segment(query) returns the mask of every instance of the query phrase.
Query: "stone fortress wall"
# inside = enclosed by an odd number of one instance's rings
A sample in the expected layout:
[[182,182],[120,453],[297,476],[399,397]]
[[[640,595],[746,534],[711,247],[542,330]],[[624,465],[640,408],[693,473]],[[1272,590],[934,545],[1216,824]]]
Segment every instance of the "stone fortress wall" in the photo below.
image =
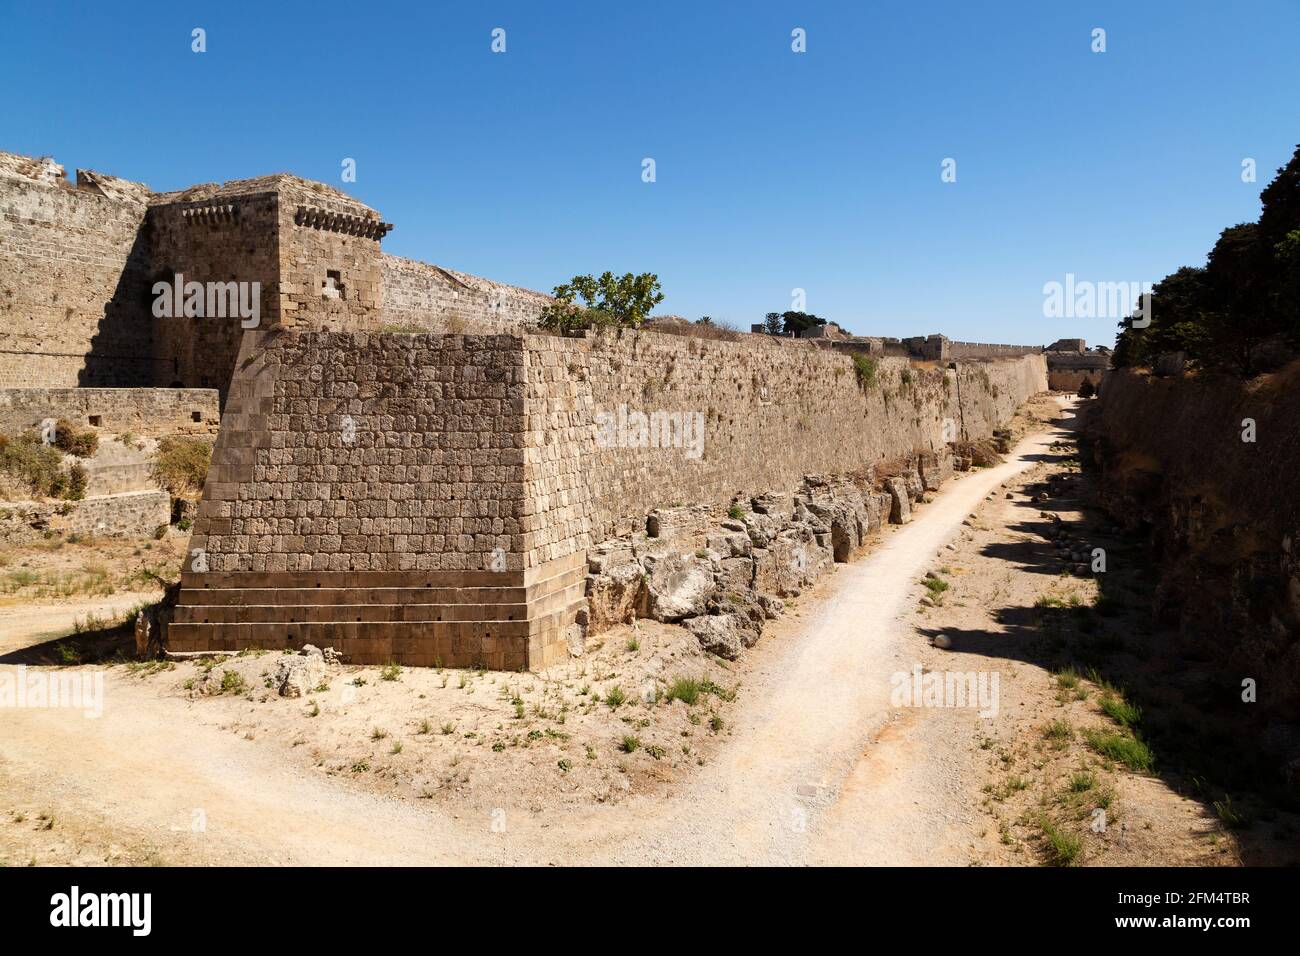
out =
[[[737,493],[792,489],[809,472],[846,473],[943,445],[945,419],[956,437],[986,438],[1029,396],[1046,388],[1046,366],[1041,355],[937,369],[912,369],[905,360],[881,359],[875,384],[860,386],[850,358],[808,343],[751,339],[727,343],[646,331],[567,338],[552,336],[361,333],[288,330],[246,335],[191,545],[181,601],[167,639],[174,649],[204,651],[319,643],[337,645],[351,660],[537,669],[567,655],[567,641],[582,609],[587,549],[611,536],[645,526],[647,511],[686,502],[724,509]],[[697,414],[704,425],[698,456],[676,447],[653,448],[602,438],[601,414],[631,411]]]
[[37,428],[48,419],[65,419],[83,428],[91,427],[117,434],[130,433],[140,437],[155,437],[180,434],[216,434],[220,421],[216,392],[208,389],[90,388],[0,388],[0,432],[10,435]]
[[154,317],[152,285],[181,273],[187,281],[260,283],[260,329],[299,324],[325,330],[378,330],[382,327],[426,328],[432,331],[507,331],[533,321],[550,296],[380,252],[380,241],[392,227],[371,208],[329,186],[279,174],[156,194],[143,184],[80,169],[73,184],[56,162],[0,152],[0,389],[79,386],[217,388],[223,400],[244,330],[238,317]]
[[[569,337],[529,336],[526,340],[529,410],[526,432],[527,447],[547,474],[535,490],[539,503],[565,502],[546,511],[554,532],[539,539],[548,560],[643,526],[648,511],[686,502],[724,507],[734,497],[793,489],[806,474],[843,474],[944,445],[946,420],[955,439],[986,438],[1032,395],[1047,388],[1044,357],[1032,353],[1017,360],[958,364],[955,369],[916,369],[904,358],[879,358],[875,385],[861,387],[851,358],[804,342],[754,336],[731,342],[646,332]],[[623,429],[613,443],[600,439],[600,414],[617,425],[631,414],[693,416],[703,429],[675,447],[643,447],[638,429]]]
[[80,170],[76,186],[69,185],[57,163],[0,152],[0,387],[70,387],[90,385],[151,385],[154,381],[151,329],[146,306],[146,263],[141,232],[147,208],[147,190],[135,184]]
[[[151,398],[169,422],[189,400],[187,389],[209,387],[221,395],[221,428],[194,532],[170,639],[174,649],[211,650],[332,642],[355,660],[538,668],[559,657],[582,608],[587,548],[642,525],[649,511],[685,502],[723,508],[737,496],[793,488],[810,472],[849,473],[939,447],[948,438],[984,439],[1047,381],[1042,349],[1030,348],[992,361],[965,342],[958,358],[942,335],[918,340],[944,367],[914,365],[911,349],[872,348],[870,340],[807,342],[752,336],[721,342],[648,330],[564,338],[537,334],[534,322],[549,296],[381,253],[380,241],[392,227],[374,210],[328,186],[281,174],[156,194],[143,185],[83,170],[71,186],[54,162],[0,154],[0,261],[15,278],[0,289],[0,385],[166,387],[178,390]],[[259,283],[259,327],[245,331],[241,317],[155,317],[152,284],[180,273],[188,283]],[[607,424],[630,412],[700,423],[697,447],[648,448],[607,433]],[[89,393],[82,402],[51,393],[43,407],[70,407],[73,417],[103,416]],[[872,381],[860,382],[849,352],[875,352]],[[39,401],[18,397],[8,403],[28,417]]]

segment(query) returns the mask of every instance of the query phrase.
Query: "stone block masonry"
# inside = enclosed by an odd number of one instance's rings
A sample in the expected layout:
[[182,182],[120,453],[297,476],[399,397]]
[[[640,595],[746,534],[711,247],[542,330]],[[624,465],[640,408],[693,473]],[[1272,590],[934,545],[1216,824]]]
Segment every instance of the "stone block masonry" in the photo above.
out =
[[13,546],[41,540],[49,532],[95,537],[147,538],[153,536],[159,527],[168,526],[171,510],[171,498],[165,491],[151,490],[117,494],[89,496],[79,501],[9,502],[0,505],[0,545]]
[[154,376],[150,321],[145,307],[147,259],[140,231],[146,214],[147,191],[142,186],[80,170],[75,188],[63,178],[63,168],[52,162],[0,152],[0,387],[107,385],[136,386],[153,384]]
[[[942,446],[946,426],[968,437],[987,437],[1026,397],[1047,387],[1041,355],[935,371],[912,369],[905,360],[882,360],[874,385],[859,385],[851,358],[803,343],[705,341],[646,331],[572,339],[549,336],[350,333],[283,330],[245,335],[195,529],[169,645],[174,650],[238,650],[248,646],[334,645],[353,661],[540,668],[566,656],[584,605],[586,553],[593,543],[640,524],[651,509],[687,501],[722,508],[741,490],[762,491],[797,486],[806,472],[842,473]],[[703,454],[690,459],[682,448],[601,441],[597,413],[623,404],[647,412],[701,412]]]
[[65,419],[83,428],[92,427],[116,434],[130,433],[140,437],[156,437],[179,434],[216,435],[220,421],[217,392],[211,389],[22,388],[0,390],[0,433],[12,435],[40,426],[47,419]]
[[336,331],[376,331],[386,326],[469,333],[517,332],[535,319],[551,297],[436,266],[382,254],[379,244],[392,228],[375,210],[329,186],[283,173],[156,194],[143,184],[81,169],[72,184],[56,162],[0,152],[0,387],[214,387],[224,399],[244,331],[237,316],[154,316],[152,287],[182,274],[186,282],[259,284],[261,329],[284,326]]

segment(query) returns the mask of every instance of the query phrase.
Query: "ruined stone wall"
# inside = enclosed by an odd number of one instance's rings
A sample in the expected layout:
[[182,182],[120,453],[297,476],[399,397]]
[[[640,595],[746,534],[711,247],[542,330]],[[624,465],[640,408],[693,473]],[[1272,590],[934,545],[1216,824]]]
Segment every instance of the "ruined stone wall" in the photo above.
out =
[[0,152],[0,387],[152,384],[154,378],[150,318],[145,282],[146,258],[139,232],[145,213],[147,190],[142,186],[78,170],[78,187],[66,182],[58,165]]
[[552,299],[548,296],[529,290],[494,282],[434,265],[383,254],[380,260],[385,325],[425,329],[436,332],[484,334],[490,332],[511,331],[518,332],[525,326],[534,324],[542,308]]
[[[985,438],[1031,395],[1047,388],[1042,356],[958,365],[958,370],[913,368],[905,359],[879,358],[873,385],[860,387],[852,358],[804,342],[753,337],[736,342],[697,339],[650,332],[626,332],[577,338],[528,336],[524,355],[528,363],[526,441],[537,470],[529,475],[540,495],[538,540],[546,544],[548,561],[640,527],[650,509],[689,502],[724,506],[733,496],[794,488],[806,474],[843,474],[943,444],[944,420],[951,420],[958,437]],[[637,413],[688,416],[703,423],[702,440],[687,447],[639,447],[639,431],[629,443],[618,425],[612,441],[597,437],[602,414],[617,422]]]
[[177,434],[216,435],[220,417],[216,391],[208,389],[62,388],[0,389],[0,433],[13,435],[39,426],[46,419],[66,419],[84,428],[90,426],[114,433],[132,433],[143,438]]

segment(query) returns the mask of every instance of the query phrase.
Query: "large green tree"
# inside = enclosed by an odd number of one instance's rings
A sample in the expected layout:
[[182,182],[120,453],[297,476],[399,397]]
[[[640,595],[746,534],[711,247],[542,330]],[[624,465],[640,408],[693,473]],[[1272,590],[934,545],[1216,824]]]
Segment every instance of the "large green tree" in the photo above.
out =
[[1262,211],[1257,223],[1242,223],[1225,229],[1208,255],[1205,268],[1182,268],[1157,284],[1151,294],[1146,327],[1130,318],[1122,322],[1114,360],[1116,365],[1142,365],[1152,363],[1161,353],[1183,352],[1194,366],[1250,375],[1258,371],[1262,344],[1278,341],[1300,350],[1300,146],[1289,162],[1261,193]]

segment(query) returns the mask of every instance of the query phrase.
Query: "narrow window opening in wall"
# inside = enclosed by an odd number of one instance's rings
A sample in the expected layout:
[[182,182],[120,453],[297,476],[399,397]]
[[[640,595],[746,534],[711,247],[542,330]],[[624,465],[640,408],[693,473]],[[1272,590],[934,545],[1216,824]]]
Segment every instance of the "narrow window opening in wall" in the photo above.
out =
[[202,421],[202,416],[201,411],[195,410],[191,412],[191,418],[193,422],[198,423]]
[[327,270],[326,278],[322,284],[322,298],[343,299],[345,296],[345,288],[341,280],[341,272],[334,270]]
[[89,415],[89,424],[93,427],[100,427],[103,418],[99,415]]

